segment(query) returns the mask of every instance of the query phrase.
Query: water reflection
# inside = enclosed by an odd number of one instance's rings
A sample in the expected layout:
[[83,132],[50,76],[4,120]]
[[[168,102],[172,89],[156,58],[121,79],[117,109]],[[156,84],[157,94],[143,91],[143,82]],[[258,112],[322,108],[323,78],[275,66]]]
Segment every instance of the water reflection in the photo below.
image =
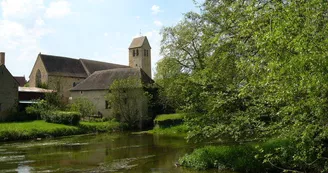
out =
[[[169,172],[184,173],[194,173],[198,172],[173,166],[175,162],[186,153],[191,151],[195,146],[186,143],[184,139],[154,136],[150,135],[116,134],[102,134],[100,135],[84,135],[51,140],[11,143],[4,143],[0,144],[0,172],[20,172],[24,173],[35,172],[95,172],[99,173],[106,172],[139,173],[165,173]],[[213,170],[208,172],[217,172]]]

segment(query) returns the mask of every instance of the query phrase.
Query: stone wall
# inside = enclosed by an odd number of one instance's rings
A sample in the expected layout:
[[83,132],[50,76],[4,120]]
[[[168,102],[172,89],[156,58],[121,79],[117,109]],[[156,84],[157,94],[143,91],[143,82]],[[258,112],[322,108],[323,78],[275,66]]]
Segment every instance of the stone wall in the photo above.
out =
[[76,85],[85,79],[83,78],[68,77],[60,76],[49,76],[48,79],[48,88],[51,89],[56,90],[58,94],[62,97],[63,101],[67,103],[70,96],[70,89],[74,87],[74,83]]
[[[145,73],[151,78],[152,78],[151,71],[151,48],[145,44],[144,46],[139,48],[135,48],[129,49],[129,66],[134,68],[135,67],[142,68]],[[137,50],[139,51],[139,55],[137,56],[133,56],[133,50]],[[144,50],[148,50],[148,56],[145,56],[144,54]]]
[[104,117],[109,117],[113,118],[112,114],[111,109],[106,109],[106,99],[105,99],[108,92],[107,90],[96,90],[92,91],[71,91],[71,94],[72,102],[77,99],[80,98],[85,98],[92,102],[96,107],[97,112],[99,111],[103,116]]
[[38,57],[35,63],[31,73],[29,77],[29,86],[32,87],[37,87],[36,80],[36,74],[39,69],[41,73],[41,82],[47,84],[48,84],[48,74],[42,61],[40,57],[38,55]]
[[0,120],[3,120],[9,113],[11,109],[15,107],[18,103],[18,84],[14,79],[10,73],[6,68],[5,66],[0,66]]

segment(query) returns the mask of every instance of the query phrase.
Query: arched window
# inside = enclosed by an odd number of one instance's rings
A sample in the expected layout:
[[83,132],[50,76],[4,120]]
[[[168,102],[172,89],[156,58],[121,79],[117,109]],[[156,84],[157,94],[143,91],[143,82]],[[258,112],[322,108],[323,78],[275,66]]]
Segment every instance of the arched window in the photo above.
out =
[[41,71],[38,69],[36,74],[35,81],[36,86],[39,87],[42,85],[41,78]]

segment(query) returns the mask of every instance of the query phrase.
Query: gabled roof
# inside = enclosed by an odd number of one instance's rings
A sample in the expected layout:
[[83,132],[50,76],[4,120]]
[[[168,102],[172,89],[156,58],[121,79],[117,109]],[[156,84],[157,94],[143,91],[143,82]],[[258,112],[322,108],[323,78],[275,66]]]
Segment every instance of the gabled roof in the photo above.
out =
[[141,69],[139,68],[116,68],[118,69],[114,69],[99,71],[94,72],[93,74],[73,88],[72,87],[71,91],[77,91],[104,90],[108,90],[110,85],[116,80],[119,79],[126,79],[133,76],[137,77],[141,79],[143,83],[151,83],[153,82],[151,78]]
[[48,75],[73,77],[86,78],[90,75],[96,71],[106,70],[110,69],[119,68],[129,68],[129,66],[122,65],[110,63],[91,60],[83,59],[75,59],[66,57],[50,55],[40,54],[39,55],[48,73]]
[[[0,71],[2,69],[6,71],[7,71],[7,73],[12,77],[13,81],[15,81],[16,85],[17,83],[17,88],[19,86],[19,82],[14,78],[10,72],[6,67],[4,64],[0,64]],[[2,72],[2,74],[3,74],[3,73]]]
[[14,77],[19,84],[19,86],[23,87],[27,82],[25,78],[25,76],[14,76]]
[[133,48],[137,48],[142,47],[146,42],[150,48],[150,46],[148,40],[146,36],[140,36],[142,37],[134,38],[129,47],[129,49]]
[[86,71],[88,75],[89,75],[95,72],[96,71],[106,70],[110,69],[121,68],[129,68],[129,66],[122,65],[110,63],[103,62],[91,60],[84,59],[80,59],[80,60]]
[[39,54],[40,57],[49,75],[62,76],[77,77],[86,78],[87,76],[87,74],[83,66],[79,60],[66,57],[56,56],[51,55]]

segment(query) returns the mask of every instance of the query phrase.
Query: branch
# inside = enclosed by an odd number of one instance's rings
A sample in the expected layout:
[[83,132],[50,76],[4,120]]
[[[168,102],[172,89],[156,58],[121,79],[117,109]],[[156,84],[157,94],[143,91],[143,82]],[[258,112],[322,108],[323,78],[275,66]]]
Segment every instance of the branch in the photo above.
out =
[[271,164],[270,165],[278,169],[286,171],[295,172],[300,173],[304,173],[304,172],[296,170],[287,169],[280,167],[279,167],[275,165],[269,160],[267,161]]

